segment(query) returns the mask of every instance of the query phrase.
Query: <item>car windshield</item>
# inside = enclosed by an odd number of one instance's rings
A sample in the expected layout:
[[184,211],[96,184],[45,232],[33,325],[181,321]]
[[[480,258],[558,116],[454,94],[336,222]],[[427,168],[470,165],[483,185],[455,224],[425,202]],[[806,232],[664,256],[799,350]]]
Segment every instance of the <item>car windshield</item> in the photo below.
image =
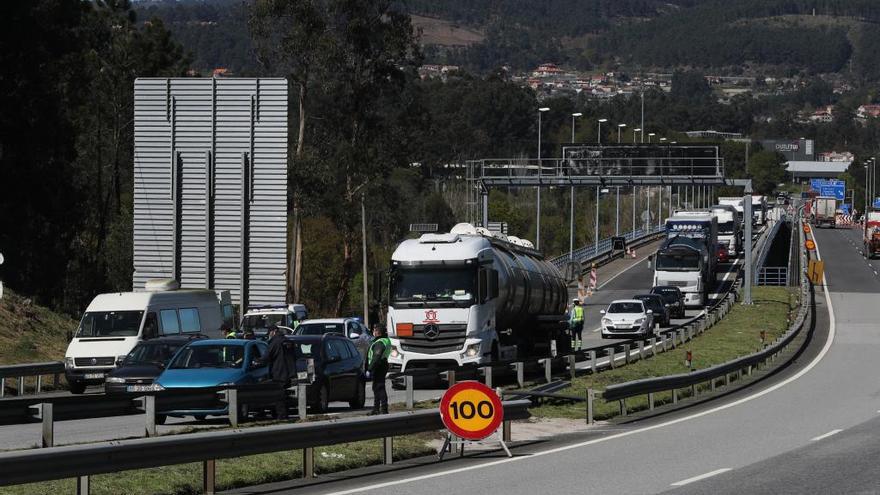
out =
[[240,345],[232,345],[219,344],[215,345],[206,345],[190,346],[185,348],[176,355],[169,367],[171,369],[223,368],[237,368],[242,367],[244,359],[244,346]]
[[337,333],[344,334],[344,323],[310,323],[306,322],[299,325],[294,333],[297,335],[322,335],[328,333]]
[[732,234],[734,231],[734,221],[727,221],[729,222],[718,223],[718,232],[721,234]]
[[257,314],[247,315],[243,318],[241,328],[242,331],[251,330],[255,332],[262,331],[266,331],[269,326],[272,325],[284,326],[286,325],[284,313],[276,313],[274,314]]
[[663,303],[659,300],[653,296],[643,295],[645,296],[637,296],[633,298],[640,300],[644,303],[646,307],[661,307]]
[[444,268],[402,268],[395,271],[392,280],[391,292],[393,301],[414,301],[437,300],[468,301],[472,300],[475,289],[476,269],[472,267],[446,267]]
[[104,312],[86,312],[82,319],[77,333],[77,337],[125,337],[138,335],[143,317],[143,311],[106,311]]
[[165,343],[142,343],[137,346],[129,353],[124,362],[125,365],[152,364],[160,364],[165,365],[174,355],[181,345],[177,344],[173,345]]
[[617,302],[611,304],[608,309],[606,313],[640,313],[644,312],[643,306],[641,303],[631,302]]
[[671,271],[696,271],[700,270],[700,259],[698,255],[663,254],[657,256],[656,265],[656,270]]

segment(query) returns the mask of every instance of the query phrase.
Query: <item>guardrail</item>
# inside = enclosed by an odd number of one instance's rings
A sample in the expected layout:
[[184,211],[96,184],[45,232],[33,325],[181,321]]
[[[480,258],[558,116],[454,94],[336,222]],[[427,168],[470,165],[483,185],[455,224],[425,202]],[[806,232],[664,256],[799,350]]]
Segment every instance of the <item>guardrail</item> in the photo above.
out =
[[[578,262],[582,264],[607,254],[611,252],[612,242],[612,237],[600,239],[598,243],[584,246],[573,251],[556,257],[549,260],[551,264],[559,268],[571,261]],[[652,226],[647,229],[639,229],[625,233],[621,237],[625,238],[628,246],[632,243],[640,241],[657,234],[664,230],[662,226]]]
[[0,398],[5,397],[6,380],[10,378],[17,378],[17,395],[24,395],[26,388],[26,377],[37,377],[34,386],[35,393],[41,393],[43,386],[42,376],[52,375],[54,378],[53,383],[56,389],[60,383],[60,376],[65,370],[63,362],[47,362],[43,363],[31,363],[0,366]]
[[[701,370],[682,374],[633,381],[609,386],[601,395],[608,402],[619,401],[621,416],[627,413],[625,400],[634,396],[648,395],[649,408],[654,409],[653,393],[672,391],[673,402],[677,402],[677,390],[690,387],[693,395],[696,391],[696,386],[706,382],[713,391],[719,379],[723,379],[726,385],[730,383],[730,375],[735,373],[741,378],[743,371],[750,375],[753,368],[773,359],[798,336],[805,324],[808,312],[814,300],[814,289],[802,271],[801,275],[801,306],[795,320],[786,332],[776,342],[753,354],[725,363]],[[806,255],[802,250],[801,255],[802,266],[806,266]]]
[[[393,437],[443,429],[442,421],[438,410],[420,410],[377,416],[249,428],[244,430],[236,430],[95,443],[82,445],[33,449],[0,453],[0,465],[3,469],[0,486],[72,478],[78,479],[78,493],[85,495],[89,492],[89,475],[198,462],[203,464],[203,493],[213,494],[215,489],[216,460],[259,454],[303,449],[303,476],[309,478],[314,476],[314,448],[363,440],[383,439],[383,460],[385,464],[392,464]],[[529,418],[528,401],[504,401],[503,434],[509,438],[510,421]]]

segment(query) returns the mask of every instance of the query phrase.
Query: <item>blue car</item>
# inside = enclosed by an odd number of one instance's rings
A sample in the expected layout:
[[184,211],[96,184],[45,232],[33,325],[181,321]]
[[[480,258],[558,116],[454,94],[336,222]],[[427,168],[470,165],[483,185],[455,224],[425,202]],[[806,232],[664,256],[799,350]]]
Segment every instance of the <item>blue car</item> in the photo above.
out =
[[[261,383],[268,380],[268,367],[264,360],[268,350],[267,343],[260,341],[233,339],[214,339],[208,340],[193,341],[178,351],[154,383],[154,391],[177,389],[212,387]],[[228,415],[228,409],[225,404],[219,403],[214,407],[205,409],[195,409],[160,411],[156,419],[158,423],[164,422],[166,416],[180,417],[193,416],[198,420],[210,415]],[[240,415],[246,416],[248,411],[239,411]]]

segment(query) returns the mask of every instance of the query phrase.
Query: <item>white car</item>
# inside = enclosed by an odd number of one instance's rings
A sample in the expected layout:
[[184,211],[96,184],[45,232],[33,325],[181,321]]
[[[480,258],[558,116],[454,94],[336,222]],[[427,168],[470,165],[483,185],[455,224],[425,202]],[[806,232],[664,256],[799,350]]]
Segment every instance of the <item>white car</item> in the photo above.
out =
[[316,319],[306,320],[299,324],[295,330],[293,335],[321,335],[329,333],[337,333],[346,336],[354,343],[365,363],[367,360],[367,353],[372,342],[372,337],[366,326],[357,319],[353,318],[329,318],[327,319]]
[[606,310],[599,311],[602,316],[601,325],[601,338],[641,337],[646,339],[654,334],[654,321],[653,312],[645,307],[642,301],[633,299],[612,301]]

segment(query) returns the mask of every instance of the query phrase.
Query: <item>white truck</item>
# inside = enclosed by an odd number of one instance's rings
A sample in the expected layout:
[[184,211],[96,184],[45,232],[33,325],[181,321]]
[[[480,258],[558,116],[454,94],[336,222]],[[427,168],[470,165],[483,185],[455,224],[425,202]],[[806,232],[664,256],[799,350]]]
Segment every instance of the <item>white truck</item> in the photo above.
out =
[[709,208],[710,212],[716,216],[718,227],[718,240],[719,244],[726,246],[731,256],[737,256],[742,250],[743,239],[737,212],[734,205],[714,205]]
[[186,334],[199,334],[217,338],[222,337],[221,326],[229,320],[224,319],[224,312],[231,314],[232,308],[228,291],[200,290],[180,290],[176,280],[147,280],[145,292],[122,292],[97,295],[87,307],[76,331],[72,336],[64,357],[66,379],[73,394],[83,393],[88,385],[103,384],[106,373],[112,370],[140,341],[162,336]]
[[824,226],[832,228],[836,228],[837,199],[833,197],[821,196],[815,198],[812,210],[813,222],[816,227],[820,227]]
[[718,197],[718,205],[729,205],[734,207],[737,213],[737,218],[741,228],[743,225],[743,218],[744,214],[743,199],[742,197]]
[[707,304],[709,289],[714,286],[717,244],[717,219],[713,214],[706,212],[679,212],[666,220],[666,229],[667,237],[657,252],[654,267],[653,286],[677,286],[685,296],[685,305],[689,307],[699,307]]
[[568,338],[562,338],[566,327],[565,314],[568,295],[566,282],[557,268],[545,260],[529,241],[493,233],[469,224],[458,224],[447,234],[425,234],[418,238],[403,241],[392,254],[387,325],[392,346],[389,362],[396,369],[475,365],[500,359],[526,355],[551,355],[554,341],[561,353],[571,344]]
[[752,195],[752,205],[753,225],[764,225],[767,220],[767,204],[766,197],[762,195]]

